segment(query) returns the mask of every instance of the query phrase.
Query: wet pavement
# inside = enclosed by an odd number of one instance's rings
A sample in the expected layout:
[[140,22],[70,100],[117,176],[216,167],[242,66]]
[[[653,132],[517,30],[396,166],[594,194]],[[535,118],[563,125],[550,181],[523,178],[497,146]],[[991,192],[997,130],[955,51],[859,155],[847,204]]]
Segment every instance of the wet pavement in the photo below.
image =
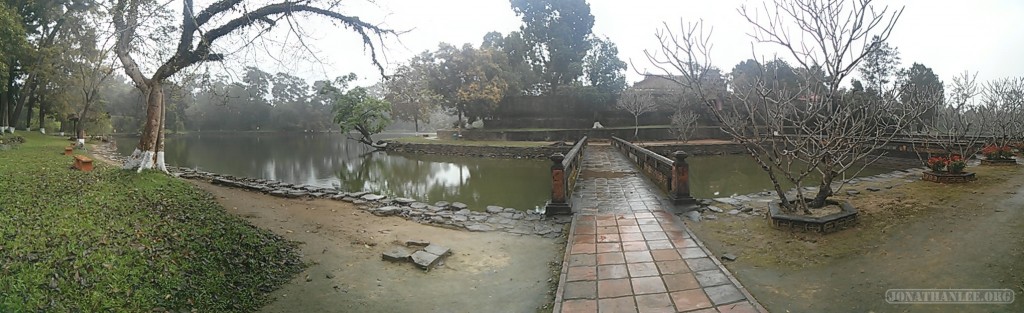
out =
[[663,193],[643,176],[629,160],[611,146],[591,145],[586,148],[583,171],[572,195],[574,217],[553,312],[767,312],[674,214],[676,210]]

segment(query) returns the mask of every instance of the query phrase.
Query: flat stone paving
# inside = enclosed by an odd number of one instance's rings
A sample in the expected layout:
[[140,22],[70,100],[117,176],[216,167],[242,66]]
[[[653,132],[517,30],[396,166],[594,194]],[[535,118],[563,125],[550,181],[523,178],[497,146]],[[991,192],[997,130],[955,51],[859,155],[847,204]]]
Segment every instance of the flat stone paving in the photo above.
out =
[[574,217],[553,312],[767,312],[709,252],[671,211],[672,206],[662,192],[646,180],[629,160],[611,146],[591,145],[586,148],[582,174],[573,194]]

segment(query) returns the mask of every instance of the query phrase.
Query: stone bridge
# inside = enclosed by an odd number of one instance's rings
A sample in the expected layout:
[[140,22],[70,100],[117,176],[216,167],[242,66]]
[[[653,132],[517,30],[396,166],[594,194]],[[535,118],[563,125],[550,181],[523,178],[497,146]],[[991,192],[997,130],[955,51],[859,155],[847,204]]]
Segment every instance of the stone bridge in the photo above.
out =
[[[584,137],[568,156],[554,155],[552,201],[548,208],[556,213],[572,213],[573,217],[553,312],[767,312],[687,227],[676,214],[692,208],[685,183],[685,154],[674,160],[637,156],[646,154],[639,147],[626,143],[586,145]],[[660,176],[658,184],[647,178],[646,171]]]

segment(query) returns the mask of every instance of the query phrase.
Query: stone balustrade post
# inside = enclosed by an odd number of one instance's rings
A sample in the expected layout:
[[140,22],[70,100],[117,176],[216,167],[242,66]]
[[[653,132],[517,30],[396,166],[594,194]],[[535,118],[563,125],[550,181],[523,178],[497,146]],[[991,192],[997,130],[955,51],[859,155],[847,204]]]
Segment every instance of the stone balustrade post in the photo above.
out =
[[688,154],[682,151],[677,151],[673,153],[674,161],[672,170],[671,185],[671,192],[670,197],[674,204],[689,204],[696,203],[695,199],[691,197],[689,185],[689,172],[688,165],[686,161]]
[[566,180],[568,179],[563,162],[565,156],[561,153],[554,153],[549,157],[553,163],[551,166],[551,188],[551,199],[545,206],[546,215],[554,215],[571,214],[571,207],[568,196],[569,190],[566,190]]

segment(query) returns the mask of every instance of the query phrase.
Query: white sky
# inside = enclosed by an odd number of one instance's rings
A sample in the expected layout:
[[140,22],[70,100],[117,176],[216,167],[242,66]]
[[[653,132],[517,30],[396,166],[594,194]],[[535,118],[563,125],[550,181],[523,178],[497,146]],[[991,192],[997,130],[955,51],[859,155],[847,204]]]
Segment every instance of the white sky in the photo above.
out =
[[[937,0],[876,0],[876,6],[887,5],[893,10],[905,5],[905,11],[888,43],[899,48],[904,68],[915,62],[929,66],[945,81],[966,70],[977,73],[980,80],[1024,75],[1024,7],[1024,0],[987,0],[969,1]],[[643,49],[656,49],[659,45],[653,33],[666,21],[673,30],[679,30],[679,21],[689,22],[704,19],[705,25],[714,27],[712,58],[714,64],[727,72],[737,63],[752,56],[750,39],[746,34],[752,28],[736,11],[742,3],[760,7],[762,1],[754,0],[588,0],[595,19],[593,32],[600,36],[607,36],[618,46],[621,58],[630,64],[626,79],[630,84],[642,78],[637,72],[654,71],[644,55]],[[435,49],[441,41],[459,46],[468,42],[477,47],[485,34],[491,31],[506,33],[518,29],[521,23],[507,0],[378,0],[375,6],[362,2],[351,6],[346,13],[360,16],[364,21],[381,22],[383,26],[399,30],[412,30],[395,39],[387,40],[386,58],[390,69],[422,51]],[[348,30],[322,26],[313,42],[320,51],[317,56],[322,62],[296,61],[285,56],[284,63],[271,62],[261,68],[270,71],[287,71],[310,80],[333,77],[350,72],[358,73],[364,83],[371,83],[379,79],[378,71],[372,66],[359,38]],[[758,56],[771,57],[774,50],[757,47]]]

